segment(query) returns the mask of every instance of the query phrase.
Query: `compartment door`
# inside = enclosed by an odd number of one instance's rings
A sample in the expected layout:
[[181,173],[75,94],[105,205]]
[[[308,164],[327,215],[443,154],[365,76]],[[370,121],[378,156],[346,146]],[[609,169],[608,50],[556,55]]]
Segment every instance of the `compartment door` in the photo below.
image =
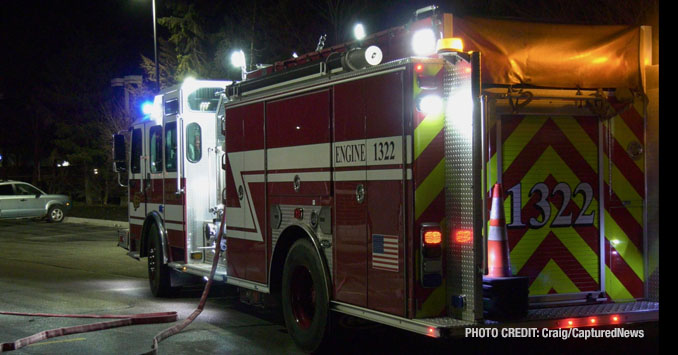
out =
[[546,298],[540,296],[559,294],[567,294],[579,299],[589,293],[597,294],[601,289],[600,197],[599,124],[598,118],[557,115],[531,115],[501,115],[502,180],[505,196],[504,204],[506,216],[512,270],[514,274],[530,277],[530,295],[533,301]]

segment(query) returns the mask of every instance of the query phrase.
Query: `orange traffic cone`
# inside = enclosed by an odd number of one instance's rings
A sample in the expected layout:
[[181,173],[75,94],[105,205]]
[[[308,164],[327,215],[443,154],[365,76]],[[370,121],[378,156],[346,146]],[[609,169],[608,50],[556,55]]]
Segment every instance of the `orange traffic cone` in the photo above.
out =
[[511,270],[509,260],[509,251],[506,228],[503,203],[502,189],[500,184],[495,184],[493,188],[492,203],[490,214],[489,228],[487,248],[488,250],[488,277],[509,277],[513,276]]

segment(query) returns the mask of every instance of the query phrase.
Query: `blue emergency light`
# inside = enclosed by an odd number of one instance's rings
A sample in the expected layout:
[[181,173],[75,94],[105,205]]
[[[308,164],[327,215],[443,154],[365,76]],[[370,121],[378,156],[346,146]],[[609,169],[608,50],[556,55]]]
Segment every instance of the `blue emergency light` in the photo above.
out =
[[153,102],[149,101],[145,101],[141,106],[141,110],[144,115],[150,115],[153,111]]

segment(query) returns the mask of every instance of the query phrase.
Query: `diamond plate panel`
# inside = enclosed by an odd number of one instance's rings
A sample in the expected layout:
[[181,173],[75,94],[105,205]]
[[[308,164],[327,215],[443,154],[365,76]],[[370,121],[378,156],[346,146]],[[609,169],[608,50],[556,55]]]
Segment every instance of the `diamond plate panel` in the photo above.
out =
[[[453,59],[446,66],[444,81],[444,96],[446,100],[445,140],[446,216],[447,230],[451,232],[447,260],[447,294],[452,306],[449,313],[452,317],[466,321],[473,321],[482,318],[482,303],[480,292],[476,292],[482,277],[478,271],[475,253],[478,236],[474,236],[474,184],[473,107],[471,67],[470,62],[458,57]],[[467,237],[458,240],[457,235],[459,231]],[[471,240],[467,239],[470,231]]]
[[570,318],[585,317],[595,315],[599,315],[634,312],[659,310],[659,303],[642,301],[644,302],[614,303],[609,303],[593,305],[570,306],[564,307],[556,307],[530,310],[527,317],[521,320],[536,320],[547,319]]
[[[292,225],[304,225],[315,231],[318,241],[328,240],[328,241],[332,242],[332,235],[328,234],[324,234],[320,228],[312,228],[310,219],[312,211],[320,213],[321,206],[289,205],[279,205],[281,212],[281,223],[279,229],[272,228],[272,250],[274,251],[281,233],[288,227]],[[333,249],[331,246],[326,248],[321,248],[326,260],[330,275],[333,275]],[[304,211],[302,220],[298,220],[294,218],[294,212],[295,208],[303,208]]]

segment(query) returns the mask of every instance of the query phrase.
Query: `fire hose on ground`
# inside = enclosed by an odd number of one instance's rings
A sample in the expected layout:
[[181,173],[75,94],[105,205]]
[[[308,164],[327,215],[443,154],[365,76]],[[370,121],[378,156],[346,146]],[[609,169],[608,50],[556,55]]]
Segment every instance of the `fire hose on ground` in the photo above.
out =
[[[0,352],[16,350],[37,342],[48,339],[62,336],[108,329],[133,325],[145,324],[168,323],[177,321],[177,312],[147,313],[128,315],[60,314],[8,312],[0,311],[1,315],[41,317],[78,318],[111,319],[117,320],[90,324],[59,328],[48,330],[14,341],[0,344]],[[225,213],[217,237],[214,258],[211,271],[198,306],[184,321],[160,332],[154,337],[151,351],[144,354],[157,354],[159,342],[180,332],[198,317],[204,308],[218,263],[221,251],[221,244],[225,222]]]

